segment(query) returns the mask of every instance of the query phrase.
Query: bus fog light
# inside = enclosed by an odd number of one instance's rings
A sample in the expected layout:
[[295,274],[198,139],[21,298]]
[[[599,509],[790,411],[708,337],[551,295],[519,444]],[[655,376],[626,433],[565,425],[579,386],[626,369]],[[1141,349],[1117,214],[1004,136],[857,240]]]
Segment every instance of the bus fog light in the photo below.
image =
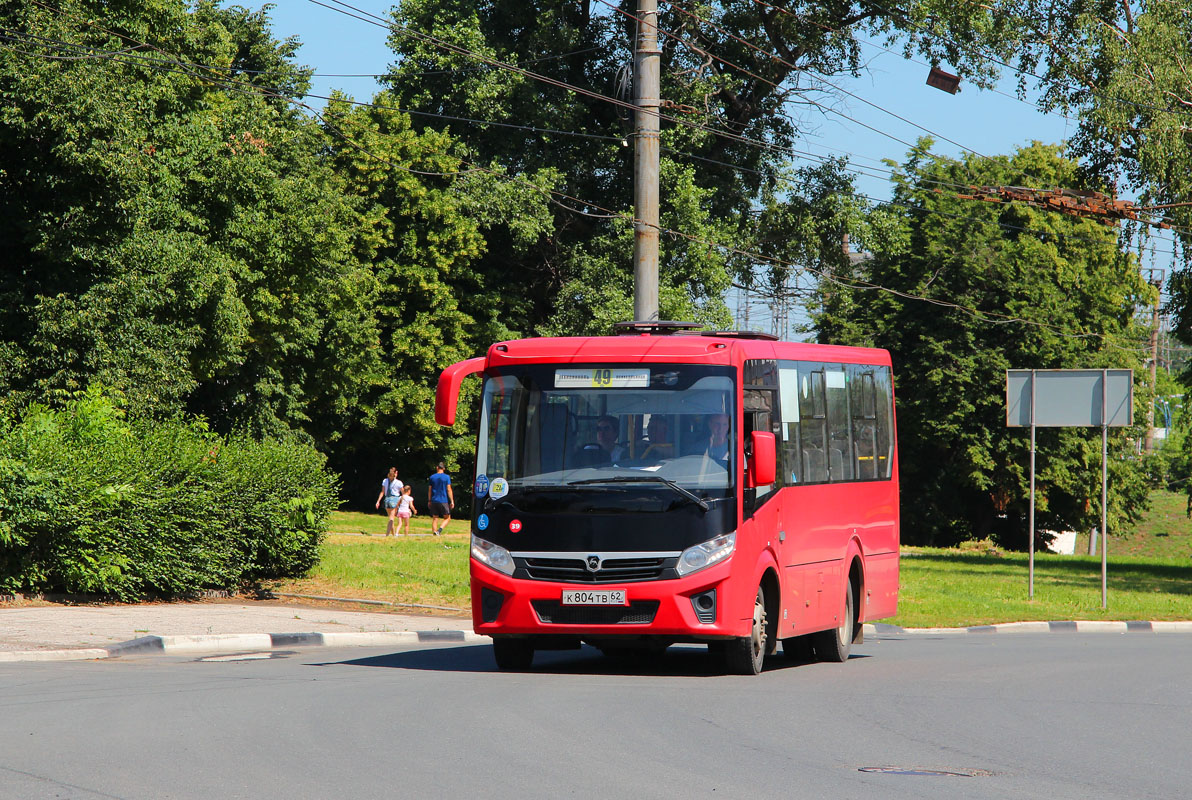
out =
[[471,554],[474,559],[496,570],[508,575],[512,575],[514,571],[514,562],[508,550],[500,546],[478,537],[473,534],[471,540]]
[[731,556],[735,548],[735,533],[728,533],[685,549],[681,555],[676,566],[676,571],[680,577],[699,571],[722,561]]

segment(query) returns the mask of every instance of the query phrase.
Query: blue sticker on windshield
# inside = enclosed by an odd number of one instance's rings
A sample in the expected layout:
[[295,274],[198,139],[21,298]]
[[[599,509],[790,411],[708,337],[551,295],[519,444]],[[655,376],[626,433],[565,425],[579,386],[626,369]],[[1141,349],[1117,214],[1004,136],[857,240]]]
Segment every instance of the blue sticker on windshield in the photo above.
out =
[[477,520],[477,525],[478,529],[482,531],[486,530],[489,524],[489,519],[487,515],[482,513],[479,516]]
[[483,498],[489,493],[489,478],[483,474],[476,477],[474,493],[477,498]]

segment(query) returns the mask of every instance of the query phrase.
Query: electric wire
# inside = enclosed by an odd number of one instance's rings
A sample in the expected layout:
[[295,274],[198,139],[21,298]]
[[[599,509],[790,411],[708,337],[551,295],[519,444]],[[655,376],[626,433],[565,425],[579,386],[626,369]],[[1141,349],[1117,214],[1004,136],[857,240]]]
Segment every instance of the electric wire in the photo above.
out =
[[[342,0],[329,0],[330,4],[321,0],[308,0],[312,3],[339,12],[341,7],[356,13],[340,12],[375,25],[405,32],[420,40],[439,44],[449,51],[477,59],[495,66],[502,66],[526,77],[537,79],[560,88],[573,91],[578,94],[636,110],[636,106],[560,81],[528,71],[421,33],[414,32],[395,23],[386,23],[383,18],[357,8]],[[678,124],[699,129],[715,135],[787,155],[791,150],[774,144],[749,138],[739,134],[718,129],[659,113],[660,118]],[[841,113],[847,119],[913,148],[911,144]],[[1145,224],[1155,224],[1143,220]],[[606,0],[599,0],[607,5]],[[934,154],[926,154],[937,158]]]
[[[659,232],[712,247],[762,263],[791,268],[798,273],[809,273],[825,281],[842,287],[868,291],[882,291],[906,300],[920,301],[956,310],[992,324],[1020,323],[1049,329],[1059,336],[1073,338],[1094,338],[1103,340],[1107,345],[1120,349],[1139,349],[1122,347],[1111,341],[1112,334],[1070,333],[1048,323],[976,309],[938,298],[932,298],[882,286],[858,279],[846,280],[822,270],[750,251],[673,229],[658,226]],[[527,180],[475,165],[471,165],[469,170],[448,173],[421,171],[402,167],[362,146],[349,140],[342,131],[335,131],[338,138],[367,156],[415,174],[452,177],[474,171],[488,173],[499,179],[523,184],[541,193],[581,203],[606,213],[596,214],[572,208],[562,203],[554,202],[567,210],[582,214],[620,220],[625,223],[643,223],[629,214],[604,208],[596,203],[540,187]],[[278,98],[305,108],[326,124],[322,115],[297,99],[274,93],[249,83],[247,93]],[[184,70],[189,76],[231,89],[246,91],[243,87],[222,79],[198,74],[191,70]],[[187,66],[186,62],[171,58],[158,60],[177,66]],[[141,45],[163,53],[160,49],[142,41]],[[106,30],[91,23],[86,23],[101,30]],[[105,31],[111,34],[128,38],[110,31]]]
[[[182,62],[175,59],[157,59],[165,63],[183,67],[186,72],[190,74],[189,67],[196,67],[209,70],[218,71],[223,68],[215,68],[204,65],[197,65],[186,62]],[[447,173],[415,170],[394,164],[395,167],[401,169],[428,176],[441,176],[450,177],[456,173]],[[938,185],[962,189],[970,189],[972,185],[958,184],[952,184],[925,178],[924,182],[931,183]],[[784,155],[789,155],[792,151],[787,148],[782,148],[768,143],[752,141]],[[303,103],[296,104],[306,109],[316,116],[322,122],[335,132],[334,126],[330,126],[324,117],[308,105]],[[707,159],[703,157],[686,154],[686,155],[730,167],[736,169],[742,169],[742,168],[723,162],[718,162],[712,159]],[[607,217],[607,214],[594,214],[578,209],[563,207],[569,210],[588,216]],[[348,101],[358,105],[371,106],[381,108],[393,108],[371,103],[366,103],[358,101]],[[804,155],[818,160],[824,163],[827,163],[823,157],[815,154],[805,153],[798,151]],[[284,97],[277,90],[273,90],[266,93],[278,97]],[[349,146],[356,147],[357,145],[349,139],[345,139]],[[1175,252],[1162,251],[1162,255],[1175,255]],[[484,169],[471,164],[472,169],[467,171],[479,169],[484,172]],[[229,88],[236,89],[243,89],[241,87],[224,84]],[[253,84],[248,84],[256,91],[260,91],[260,88]],[[310,0],[319,5],[326,5],[316,0]],[[118,55],[115,53],[106,53],[107,56],[113,56]],[[587,202],[574,198],[570,198],[579,202]],[[565,132],[559,131],[559,133],[578,133],[576,132]],[[859,170],[849,170],[861,174]],[[491,123],[498,124],[508,125],[508,123]],[[113,31],[104,31],[115,35]],[[142,46],[149,47],[149,45],[142,43]],[[428,114],[428,112],[417,112],[419,113]],[[105,30],[101,26],[99,30]],[[1170,241],[1161,239],[1159,241]],[[316,95],[309,95],[311,96],[320,97]],[[39,6],[44,4],[37,3]],[[46,6],[48,9],[53,7]],[[870,177],[879,177],[872,175]],[[527,128],[530,126],[522,126]],[[888,171],[892,175],[892,171]],[[585,134],[592,136],[591,134]]]

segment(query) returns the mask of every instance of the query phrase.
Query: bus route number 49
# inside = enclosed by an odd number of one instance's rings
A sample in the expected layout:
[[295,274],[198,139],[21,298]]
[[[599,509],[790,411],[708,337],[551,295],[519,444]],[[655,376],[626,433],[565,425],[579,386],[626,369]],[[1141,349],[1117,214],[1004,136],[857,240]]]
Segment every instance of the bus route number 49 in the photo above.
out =
[[563,590],[562,595],[562,605],[628,605],[625,589],[612,589],[610,590]]

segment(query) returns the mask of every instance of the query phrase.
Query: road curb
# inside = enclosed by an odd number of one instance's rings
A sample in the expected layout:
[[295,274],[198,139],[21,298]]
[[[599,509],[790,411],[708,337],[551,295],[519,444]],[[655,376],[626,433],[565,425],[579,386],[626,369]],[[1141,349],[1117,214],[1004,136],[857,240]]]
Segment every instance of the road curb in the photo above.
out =
[[[263,651],[281,648],[308,647],[344,647],[457,643],[489,643],[490,637],[463,630],[431,630],[426,631],[372,632],[309,632],[262,634],[227,634],[176,636],[147,636],[103,648],[81,648],[52,650],[0,651],[0,662],[99,660],[138,655],[185,655]],[[1033,621],[951,628],[907,628],[881,623],[865,623],[864,636],[881,639],[908,636],[943,636],[1029,633],[1112,634],[1187,634],[1192,633],[1192,621],[1095,621]]]
[[460,630],[431,630],[433,631],[298,633],[195,635],[189,636],[147,636],[103,648],[83,648],[54,650],[0,651],[0,662],[99,660],[137,655],[185,655],[263,651],[278,648],[307,647],[343,647],[455,643],[489,643],[490,637]]

